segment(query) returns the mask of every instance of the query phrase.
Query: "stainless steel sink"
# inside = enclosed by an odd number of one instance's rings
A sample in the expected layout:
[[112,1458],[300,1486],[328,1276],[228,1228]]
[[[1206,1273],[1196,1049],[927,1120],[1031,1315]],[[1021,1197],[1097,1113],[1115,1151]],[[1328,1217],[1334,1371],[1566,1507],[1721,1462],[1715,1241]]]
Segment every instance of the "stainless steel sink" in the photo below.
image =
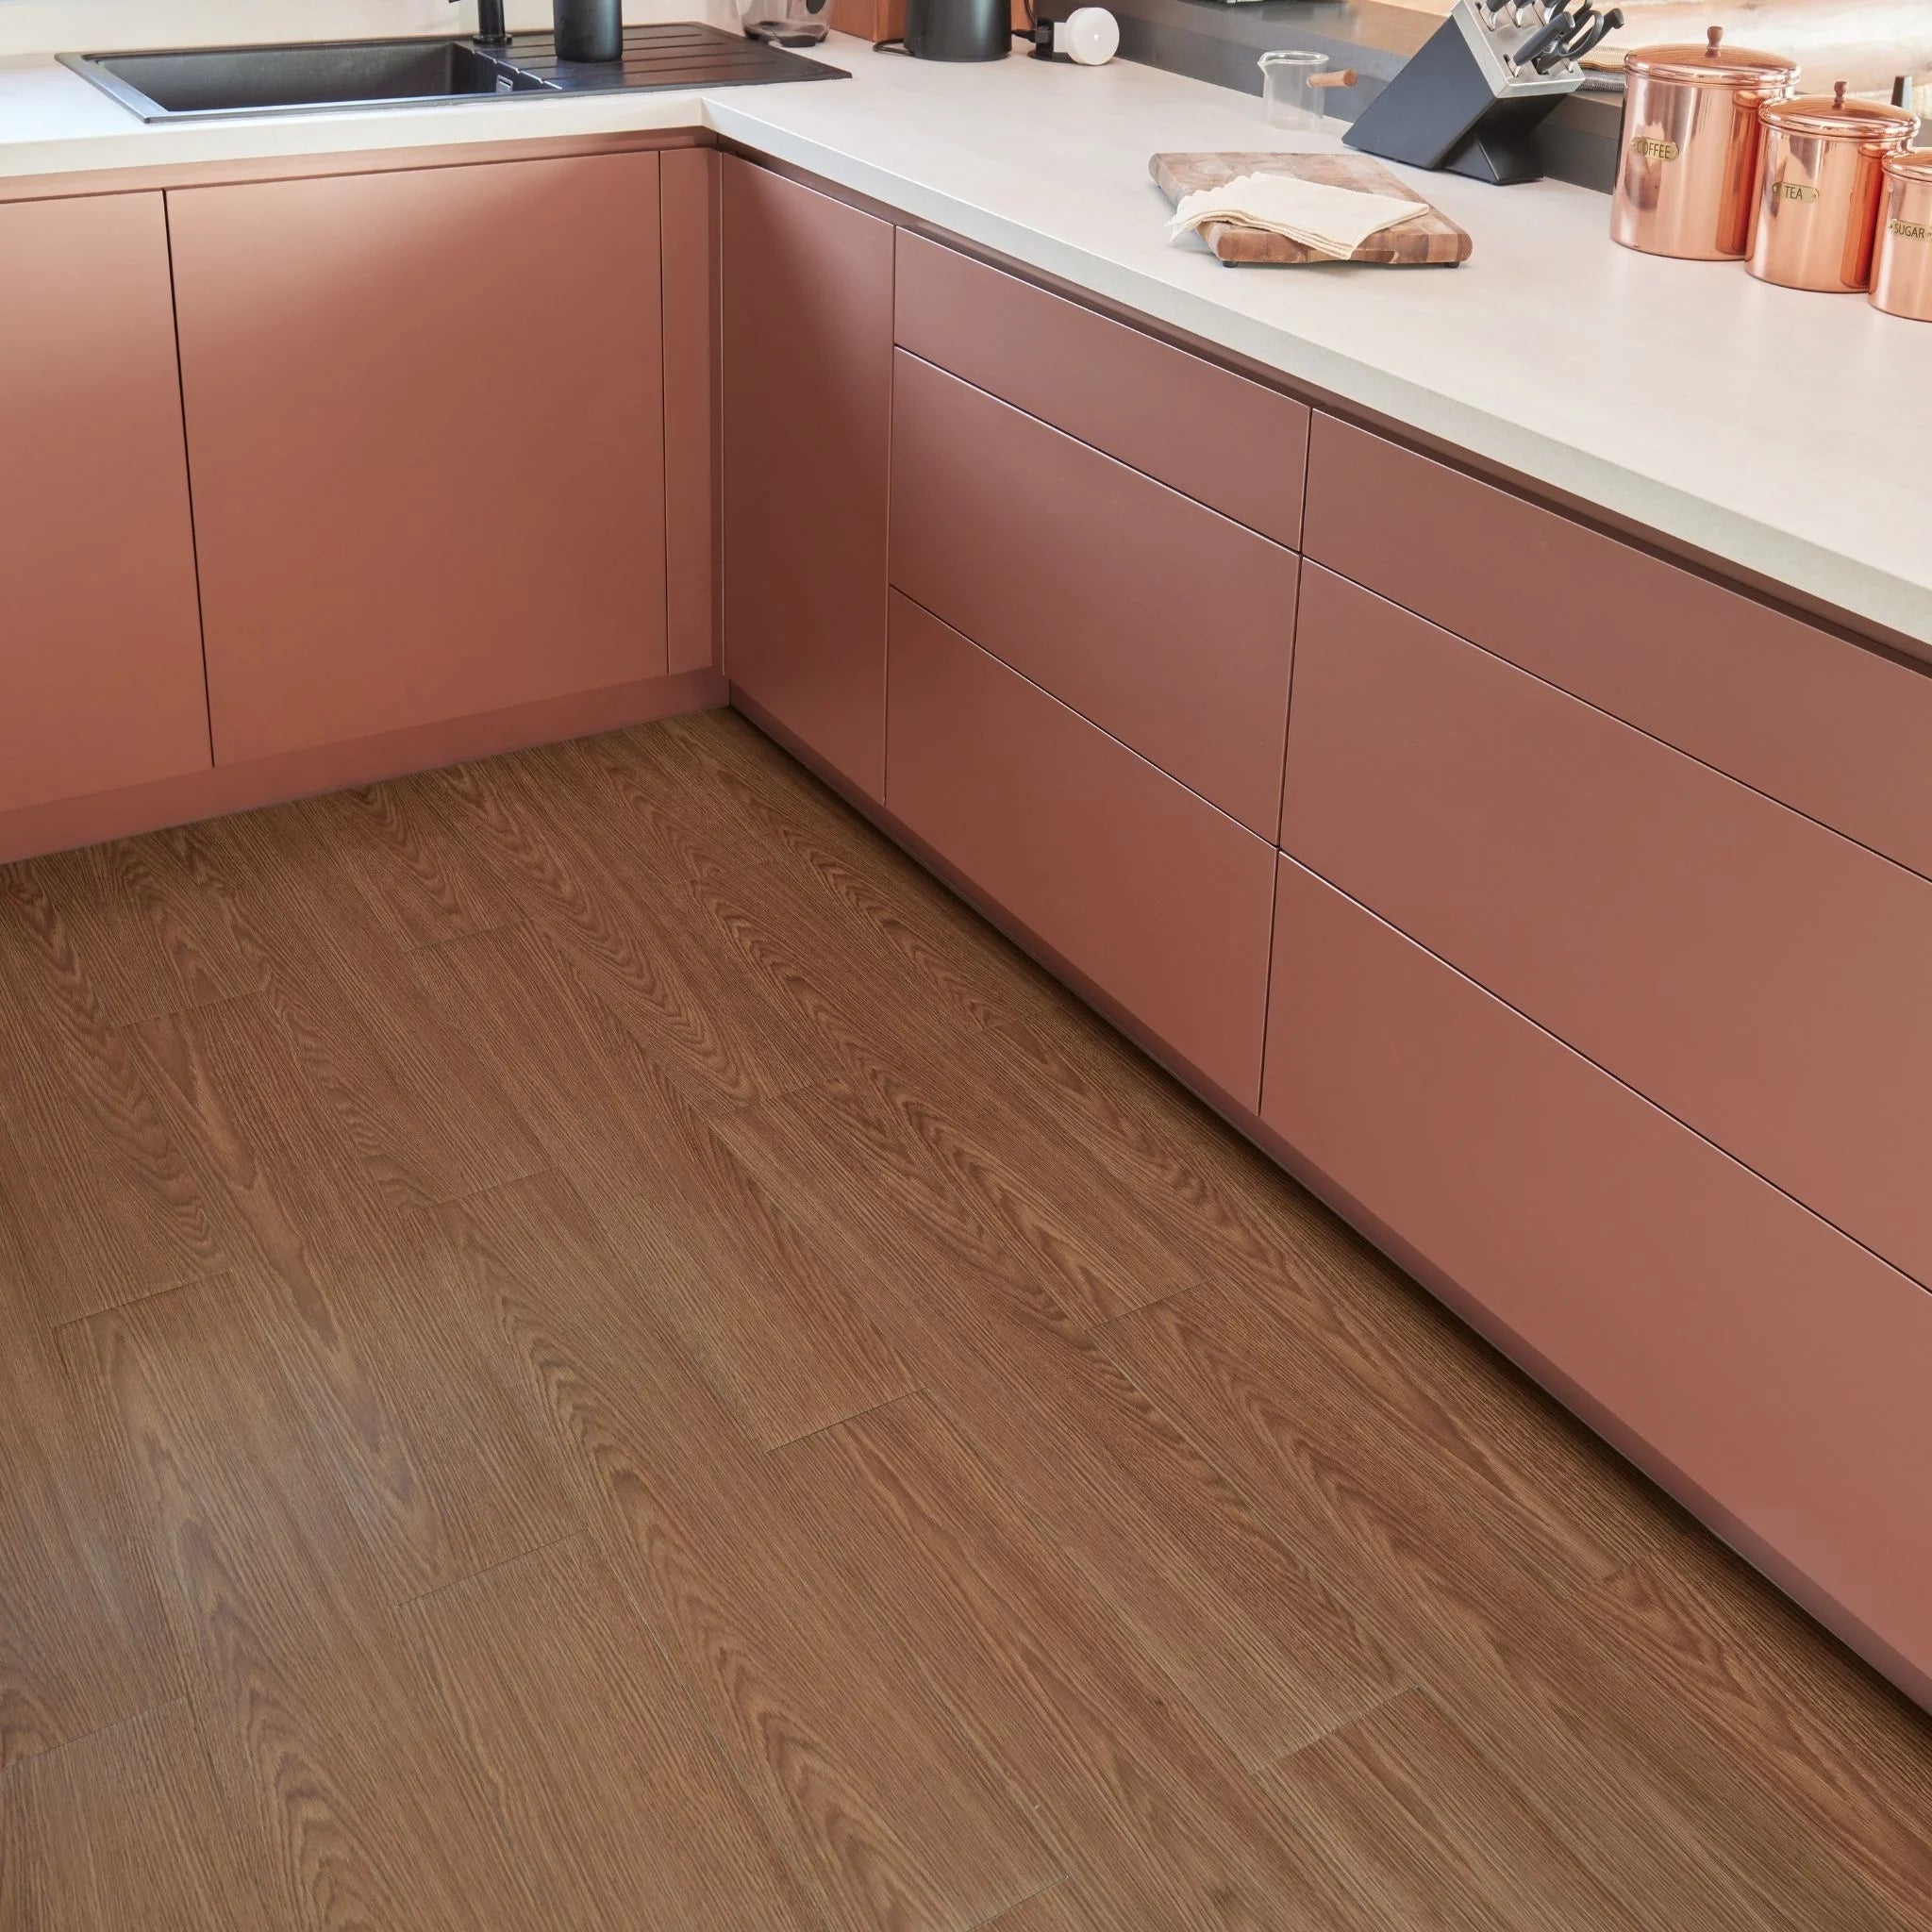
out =
[[491,57],[459,41],[439,39],[345,42],[103,55],[61,55],[60,61],[106,91],[145,121],[296,111],[320,108],[402,105],[504,94],[558,91],[556,83]]

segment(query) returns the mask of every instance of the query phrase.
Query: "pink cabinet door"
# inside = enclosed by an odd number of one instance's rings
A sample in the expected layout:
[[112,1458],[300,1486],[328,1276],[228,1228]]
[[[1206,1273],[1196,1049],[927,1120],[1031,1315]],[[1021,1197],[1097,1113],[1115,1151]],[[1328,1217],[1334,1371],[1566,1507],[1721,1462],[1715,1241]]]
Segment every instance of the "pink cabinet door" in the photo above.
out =
[[889,809],[944,861],[1179,1058],[1250,1109],[1258,1096],[1274,858],[1274,849],[897,592],[891,594]]
[[1922,1700],[1932,1695],[1932,1540],[1924,1535],[1925,1470],[1932,1464],[1932,1295],[1299,866],[1281,864],[1262,1116],[1294,1150],[1458,1293],[1482,1326],[1568,1398],[1581,1391],[1587,1411],[1683,1501]]
[[1282,843],[1293,857],[1797,1199],[1921,1281],[1932,1286],[1932,1195],[1924,1172],[1932,1137],[1932,883],[1312,564],[1304,571]]
[[1298,570],[1297,555],[917,358],[898,353],[893,395],[891,564],[892,585],[1266,839],[1278,818]]
[[139,784],[208,767],[209,753],[163,204],[158,192],[0,205],[0,811]]
[[658,157],[640,152],[191,189],[168,196],[215,751],[223,765],[663,675],[667,665]]
[[723,161],[724,666],[732,683],[862,792],[876,800],[884,784],[887,477],[891,353],[893,231],[890,225],[732,156]]

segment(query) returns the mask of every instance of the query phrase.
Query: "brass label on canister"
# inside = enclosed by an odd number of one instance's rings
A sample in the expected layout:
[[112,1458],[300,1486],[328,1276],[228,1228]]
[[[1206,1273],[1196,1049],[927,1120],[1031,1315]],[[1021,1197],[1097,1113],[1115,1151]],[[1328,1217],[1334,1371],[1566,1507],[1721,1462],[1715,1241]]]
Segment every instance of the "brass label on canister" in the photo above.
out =
[[1667,161],[1678,159],[1681,150],[1677,142],[1657,137],[1640,136],[1632,139],[1629,145],[1632,154],[1641,158]]
[[1820,199],[1820,191],[1810,184],[1780,180],[1773,185],[1771,192],[1774,198],[1796,202],[1811,202]]
[[1887,229],[1890,234],[1905,239],[1922,241],[1932,240],[1932,225],[1893,217],[1887,221]]

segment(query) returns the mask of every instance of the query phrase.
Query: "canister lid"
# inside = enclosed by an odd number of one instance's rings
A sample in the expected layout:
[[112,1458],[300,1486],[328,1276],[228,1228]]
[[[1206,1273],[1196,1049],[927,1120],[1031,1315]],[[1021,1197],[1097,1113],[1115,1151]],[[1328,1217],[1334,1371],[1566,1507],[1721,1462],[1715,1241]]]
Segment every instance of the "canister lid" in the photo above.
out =
[[1932,149],[1911,149],[1886,155],[1882,160],[1882,169],[1887,175],[1916,181],[1932,182]]
[[1711,25],[1704,44],[1665,44],[1630,50],[1624,57],[1625,71],[1665,80],[1702,85],[1739,87],[1790,80],[1798,71],[1796,61],[1783,55],[1723,44],[1723,27]]
[[1918,129],[1918,116],[1908,108],[1846,97],[1846,82],[1836,82],[1832,94],[1797,96],[1764,104],[1759,116],[1768,125],[1787,132],[1832,138],[1874,141],[1901,146],[1911,140]]

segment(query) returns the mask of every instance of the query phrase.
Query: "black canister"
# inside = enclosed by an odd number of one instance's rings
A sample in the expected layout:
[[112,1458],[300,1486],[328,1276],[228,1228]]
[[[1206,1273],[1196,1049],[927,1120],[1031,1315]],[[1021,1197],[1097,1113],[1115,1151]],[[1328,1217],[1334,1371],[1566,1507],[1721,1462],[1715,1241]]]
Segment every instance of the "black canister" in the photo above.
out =
[[984,61],[1005,58],[1013,50],[1010,0],[906,0],[904,43],[908,53],[922,58],[950,61]]
[[622,0],[553,0],[555,48],[560,60],[583,62],[614,62],[623,57]]

